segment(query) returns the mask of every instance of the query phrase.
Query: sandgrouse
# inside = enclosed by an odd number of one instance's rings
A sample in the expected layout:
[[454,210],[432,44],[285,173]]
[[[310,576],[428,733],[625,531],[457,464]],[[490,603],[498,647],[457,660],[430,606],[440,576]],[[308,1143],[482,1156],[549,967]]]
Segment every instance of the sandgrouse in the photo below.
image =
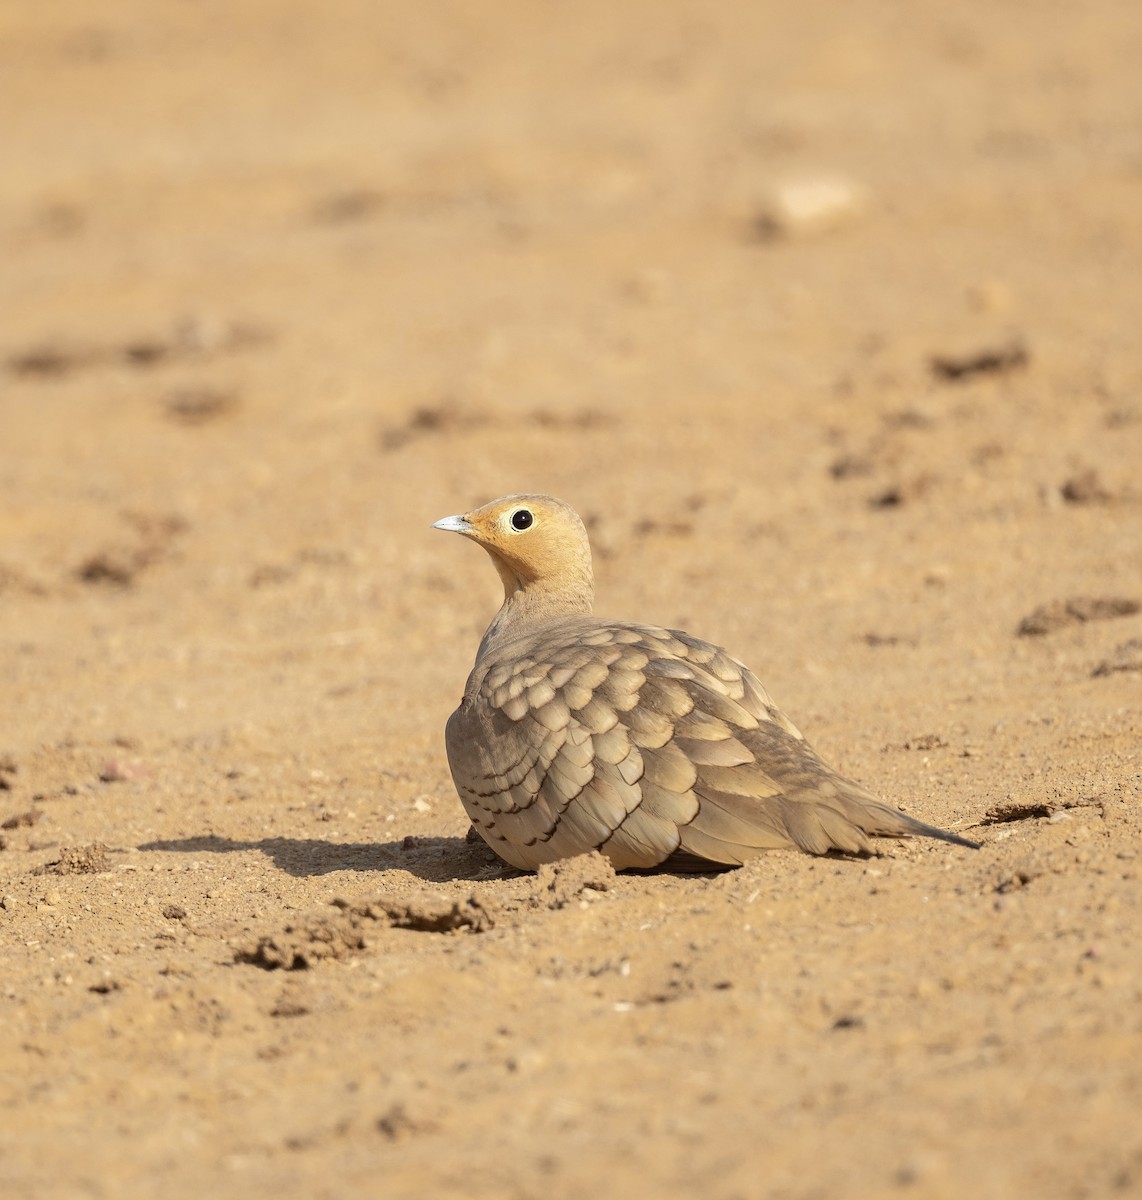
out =
[[585,527],[573,508],[549,496],[520,493],[436,522],[434,527],[463,534],[487,550],[504,584],[505,600],[483,636],[460,705],[446,723],[446,748],[452,776],[468,816],[489,846],[511,865],[526,870],[598,848],[617,869],[714,869],[741,864],[764,851],[792,846],[810,853],[873,854],[872,836],[922,835],[974,848],[975,843],[912,818],[880,801],[824,764],[747,668],[722,649],[682,631],[594,617],[590,547]]

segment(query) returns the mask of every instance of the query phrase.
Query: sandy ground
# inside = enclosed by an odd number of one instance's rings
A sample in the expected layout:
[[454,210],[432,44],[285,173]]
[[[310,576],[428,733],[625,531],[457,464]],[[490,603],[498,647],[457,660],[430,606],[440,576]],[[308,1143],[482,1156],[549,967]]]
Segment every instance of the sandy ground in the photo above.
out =
[[[0,983],[0,1189],[5,1197],[1095,1197],[1142,1194],[1142,902],[1139,877],[1142,699],[1142,5],[1119,2],[527,3],[65,0],[0,8]],[[442,732],[499,591],[484,555],[429,522],[516,489],[553,491],[590,517],[601,613],[686,627],[745,659],[829,760],[911,813],[981,839],[981,851],[905,842],[868,861],[776,854],[724,876],[611,877],[588,858],[537,878],[503,871],[467,833],[443,755]]]

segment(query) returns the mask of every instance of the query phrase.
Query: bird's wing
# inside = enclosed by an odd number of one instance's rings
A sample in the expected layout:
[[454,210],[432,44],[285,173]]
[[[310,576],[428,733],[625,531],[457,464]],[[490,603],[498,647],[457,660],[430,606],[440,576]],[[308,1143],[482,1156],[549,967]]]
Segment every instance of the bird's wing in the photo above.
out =
[[683,633],[650,626],[594,622],[544,630],[509,658],[492,664],[447,724],[446,744],[453,777],[468,814],[489,844],[506,860],[525,869],[598,848],[619,868],[649,868],[667,861],[682,865],[737,865],[765,850],[792,846],[811,852],[871,853],[869,835],[940,834],[882,803],[828,768],[776,707],[753,673],[722,649]]

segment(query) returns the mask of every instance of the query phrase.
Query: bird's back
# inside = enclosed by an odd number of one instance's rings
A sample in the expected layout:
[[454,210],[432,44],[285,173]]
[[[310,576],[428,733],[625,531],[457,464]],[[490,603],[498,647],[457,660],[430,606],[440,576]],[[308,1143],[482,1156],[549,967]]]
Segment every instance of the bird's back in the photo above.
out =
[[507,861],[524,869],[598,848],[619,868],[650,868],[663,863],[707,867],[737,865],[768,849],[793,846],[811,852],[871,853],[870,835],[924,834],[954,838],[899,813],[827,767],[775,705],[753,673],[722,649],[677,630],[578,616],[550,621],[489,649],[470,676],[464,699],[447,724],[446,743],[452,775],[469,816],[488,843]]

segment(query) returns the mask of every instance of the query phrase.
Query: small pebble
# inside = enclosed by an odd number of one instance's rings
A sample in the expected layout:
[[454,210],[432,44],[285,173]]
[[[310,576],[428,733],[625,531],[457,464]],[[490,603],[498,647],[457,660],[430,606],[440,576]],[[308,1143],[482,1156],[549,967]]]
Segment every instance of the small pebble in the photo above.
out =
[[763,238],[786,237],[809,237],[832,231],[858,215],[865,202],[863,190],[851,181],[840,177],[823,176],[788,181],[776,186],[754,222],[758,233]]

